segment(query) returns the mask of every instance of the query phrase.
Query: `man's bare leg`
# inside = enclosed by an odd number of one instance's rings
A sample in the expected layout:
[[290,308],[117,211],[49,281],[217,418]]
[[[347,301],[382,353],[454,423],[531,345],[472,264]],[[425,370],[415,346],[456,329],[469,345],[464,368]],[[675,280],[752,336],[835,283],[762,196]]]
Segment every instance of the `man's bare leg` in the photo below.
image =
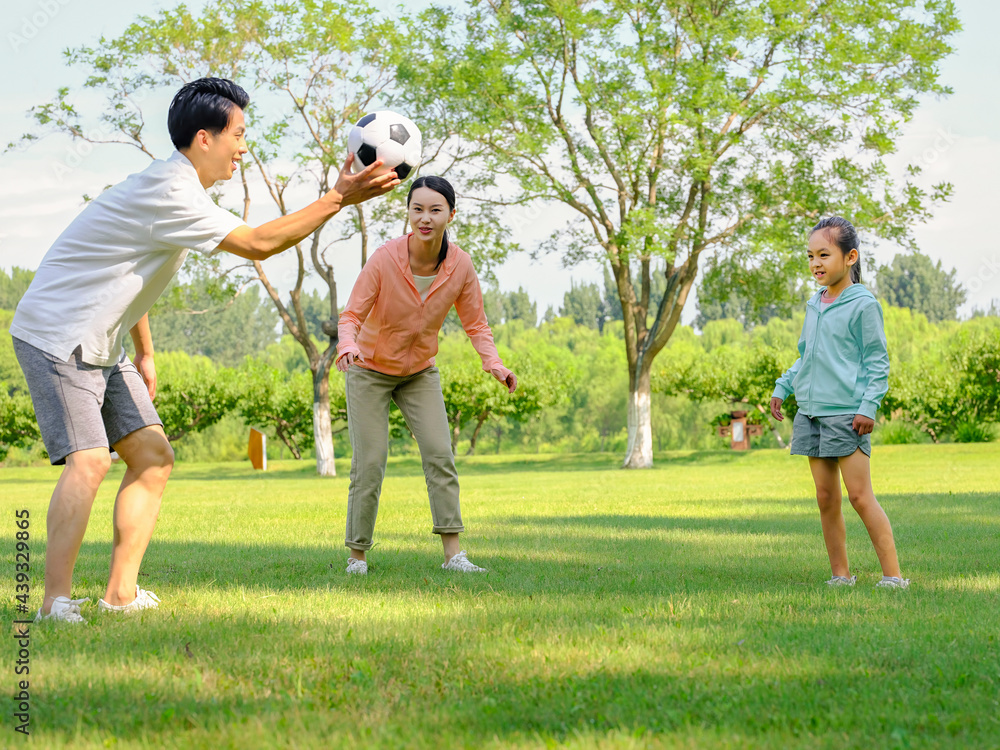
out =
[[113,446],[128,467],[121,483],[114,507],[114,533],[109,580],[104,599],[109,605],[128,605],[135,599],[139,569],[157,521],[162,495],[173,466],[174,454],[161,426],[155,425],[132,432]]
[[47,516],[47,539],[45,559],[45,596],[41,609],[43,615],[49,614],[53,598],[60,596],[71,597],[73,571],[85,533],[98,489],[110,466],[110,455],[107,447],[79,450],[66,457],[66,464],[51,498]]

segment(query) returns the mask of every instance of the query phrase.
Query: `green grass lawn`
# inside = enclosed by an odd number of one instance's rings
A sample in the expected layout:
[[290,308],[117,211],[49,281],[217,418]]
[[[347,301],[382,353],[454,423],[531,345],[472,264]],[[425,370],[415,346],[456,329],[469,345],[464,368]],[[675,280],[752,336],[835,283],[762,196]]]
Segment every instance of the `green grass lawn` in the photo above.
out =
[[[33,626],[31,652],[31,731],[36,747],[290,747],[854,748],[1000,748],[1000,445],[877,446],[873,466],[875,491],[892,520],[908,591],[874,590],[879,567],[863,526],[844,500],[855,589],[828,589],[829,571],[806,460],[775,451],[659,455],[655,471],[618,471],[618,456],[473,458],[460,461],[466,534],[462,544],[489,575],[446,574],[439,541],[430,534],[430,513],[417,459],[391,460],[367,578],[346,578],[343,539],[348,477],[318,480],[309,465],[282,462],[263,475],[243,464],[177,465],[139,583],[162,597],[161,608],[127,620],[98,616],[95,604],[85,605],[86,627]],[[0,469],[7,566],[0,588],[6,621],[15,619],[13,576],[14,509],[30,509],[34,608],[40,604],[46,506],[58,469]],[[106,580],[113,494],[123,467],[115,466],[98,499],[77,568],[75,596],[101,597]],[[14,643],[8,639],[5,695],[14,694]],[[0,746],[20,746],[5,707]]]

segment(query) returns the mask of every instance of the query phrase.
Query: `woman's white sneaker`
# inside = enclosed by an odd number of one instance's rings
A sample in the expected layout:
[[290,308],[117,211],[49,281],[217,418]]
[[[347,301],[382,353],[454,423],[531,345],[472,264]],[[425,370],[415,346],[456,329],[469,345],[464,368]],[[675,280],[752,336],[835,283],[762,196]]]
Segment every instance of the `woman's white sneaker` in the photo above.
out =
[[366,575],[368,571],[367,563],[368,562],[351,557],[348,561],[346,572],[347,574],[356,575]]
[[161,600],[153,592],[147,591],[137,587],[137,591],[136,598],[128,604],[124,605],[112,605],[102,599],[98,601],[98,609],[102,612],[122,613],[129,614],[143,610],[157,608]]
[[466,551],[462,550],[451,558],[448,562],[442,564],[442,569],[470,573],[488,572],[486,569],[475,565],[468,559]]
[[53,602],[48,614],[43,615],[40,608],[34,620],[36,623],[45,620],[52,620],[73,623],[86,623],[80,612],[80,605],[90,601],[89,597],[74,600],[64,596],[53,597]]

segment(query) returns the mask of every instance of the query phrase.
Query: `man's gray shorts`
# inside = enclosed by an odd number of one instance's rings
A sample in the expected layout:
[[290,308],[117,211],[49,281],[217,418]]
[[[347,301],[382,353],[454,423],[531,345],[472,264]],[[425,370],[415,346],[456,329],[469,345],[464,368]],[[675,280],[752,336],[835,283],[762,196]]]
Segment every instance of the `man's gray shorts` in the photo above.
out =
[[851,427],[856,414],[850,414],[820,417],[810,417],[798,411],[794,420],[790,454],[824,458],[837,458],[853,455],[859,447],[869,458],[871,454],[871,443],[870,434],[860,435]]
[[114,366],[102,367],[82,362],[82,347],[77,347],[68,360],[64,361],[14,337],[14,350],[26,378],[40,431],[52,464],[64,464],[67,456],[76,451],[102,447],[109,448],[131,433],[144,427],[163,424],[151,402],[145,383],[133,363],[125,356]]

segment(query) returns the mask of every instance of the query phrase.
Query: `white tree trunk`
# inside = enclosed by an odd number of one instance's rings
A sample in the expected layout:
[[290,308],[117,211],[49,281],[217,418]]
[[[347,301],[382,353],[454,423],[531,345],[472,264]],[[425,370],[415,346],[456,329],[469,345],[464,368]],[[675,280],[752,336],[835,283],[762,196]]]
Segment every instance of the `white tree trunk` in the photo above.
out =
[[313,421],[317,474],[321,476],[336,476],[329,397],[327,373],[318,374],[314,373],[314,388]]
[[630,390],[627,414],[627,423],[628,445],[623,468],[636,469],[652,468],[653,464],[653,451],[651,405],[651,386],[649,373],[640,374],[637,388]]

